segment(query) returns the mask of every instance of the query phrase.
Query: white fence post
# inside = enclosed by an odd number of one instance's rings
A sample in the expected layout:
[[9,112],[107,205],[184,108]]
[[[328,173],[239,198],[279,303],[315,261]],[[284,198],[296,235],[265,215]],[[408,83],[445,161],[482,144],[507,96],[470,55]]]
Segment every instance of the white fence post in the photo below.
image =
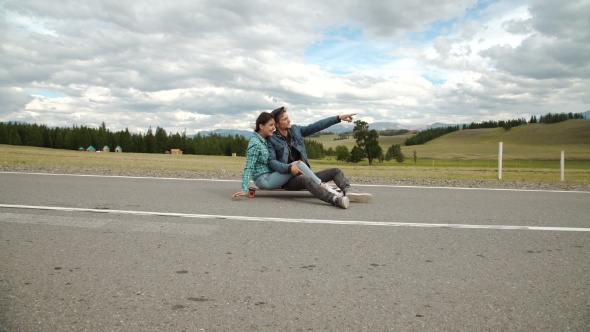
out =
[[560,168],[561,170],[561,180],[563,183],[564,179],[564,152],[562,149],[561,154]]
[[503,142],[499,142],[499,146],[498,161],[498,179],[501,180],[502,178],[502,158],[503,146]]

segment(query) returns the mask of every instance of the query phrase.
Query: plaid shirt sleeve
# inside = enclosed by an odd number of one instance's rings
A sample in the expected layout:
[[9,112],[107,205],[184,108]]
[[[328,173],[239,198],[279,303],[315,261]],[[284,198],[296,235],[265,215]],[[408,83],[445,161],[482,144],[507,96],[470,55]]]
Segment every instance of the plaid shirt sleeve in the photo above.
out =
[[260,165],[259,159],[261,158],[262,149],[267,149],[267,147],[259,144],[255,144],[249,146],[246,152],[246,165],[244,169],[242,180],[242,192],[248,192],[249,184],[250,180],[257,177],[261,174],[265,173],[264,167]]

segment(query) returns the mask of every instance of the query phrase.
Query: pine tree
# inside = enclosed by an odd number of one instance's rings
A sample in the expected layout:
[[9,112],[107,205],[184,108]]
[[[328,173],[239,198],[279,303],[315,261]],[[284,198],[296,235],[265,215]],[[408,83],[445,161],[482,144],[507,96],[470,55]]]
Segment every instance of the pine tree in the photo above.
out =
[[55,135],[54,148],[61,149],[65,148],[64,143],[63,132],[60,128],[56,128]]
[[150,126],[145,136],[145,140],[146,152],[149,153],[153,153],[155,152],[154,145],[154,137],[151,126]]
[[9,138],[7,128],[7,126],[3,124],[5,123],[0,122],[0,144],[9,144]]
[[39,129],[42,131],[43,131],[43,135],[44,147],[49,148],[53,148],[53,143],[50,135],[50,131],[46,126],[45,128],[44,126]]

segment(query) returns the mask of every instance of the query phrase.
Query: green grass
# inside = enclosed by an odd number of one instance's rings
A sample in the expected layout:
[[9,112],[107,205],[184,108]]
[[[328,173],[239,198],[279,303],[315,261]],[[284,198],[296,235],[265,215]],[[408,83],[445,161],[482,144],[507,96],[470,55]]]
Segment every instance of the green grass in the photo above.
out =
[[430,159],[497,159],[499,142],[503,142],[503,160],[558,160],[563,149],[567,160],[590,160],[590,119],[583,120],[571,120],[554,124],[531,124],[514,127],[508,132],[501,128],[462,130],[446,135],[422,145],[408,146],[402,146],[402,151],[407,157],[411,157],[415,149],[419,158]]
[[[344,145],[350,150],[356,145],[356,141],[351,135],[349,139],[339,140],[334,140],[334,138],[338,138],[338,135],[322,135],[319,137],[313,137],[309,139],[323,144],[324,149],[328,150],[331,146],[334,150],[338,145]],[[399,144],[403,145],[406,139],[415,135],[416,131],[411,131],[408,133],[403,135],[395,136],[379,136],[379,143],[385,152],[391,145],[395,144]]]
[[[411,158],[415,149],[419,159],[461,159],[465,160],[480,159],[497,159],[499,142],[503,142],[503,160],[510,160],[559,160],[561,150],[565,151],[566,159],[590,160],[590,119],[572,120],[554,124],[531,124],[514,127],[508,132],[501,128],[461,130],[441,137],[422,145],[404,146],[405,139],[412,136],[416,133],[412,132],[399,136],[381,136],[378,141],[384,152],[393,144],[400,144],[406,157]],[[350,151],[356,143],[352,137],[345,140],[334,140],[338,135],[323,135],[311,139],[323,144],[325,149],[334,148],[338,145],[345,145]]]
[[184,155],[129,153],[100,153],[30,147],[6,145],[0,145],[0,164],[15,164],[49,166],[61,166],[107,168],[159,169],[164,170],[189,170],[216,171],[221,168],[229,171],[242,172],[245,164],[245,157],[239,157]]
[[[464,160],[454,159],[450,160],[432,159],[418,159],[416,164],[411,160],[406,160],[403,164],[393,161],[381,163],[375,161],[373,166],[369,166],[367,161],[355,164],[331,160],[311,160],[315,170],[336,167],[341,168],[348,176],[365,176],[399,178],[424,178],[457,179],[484,180],[498,180],[497,160]],[[503,180],[549,182],[560,182],[560,160],[503,160]],[[566,182],[590,183],[590,160],[565,161],[565,178]]]

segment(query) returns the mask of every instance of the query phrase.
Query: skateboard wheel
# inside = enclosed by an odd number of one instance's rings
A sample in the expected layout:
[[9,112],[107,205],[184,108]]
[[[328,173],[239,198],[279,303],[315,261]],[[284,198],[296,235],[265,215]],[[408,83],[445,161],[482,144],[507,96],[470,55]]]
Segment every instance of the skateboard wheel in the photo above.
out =
[[256,193],[255,190],[250,189],[248,192],[248,197],[250,198],[254,198]]

